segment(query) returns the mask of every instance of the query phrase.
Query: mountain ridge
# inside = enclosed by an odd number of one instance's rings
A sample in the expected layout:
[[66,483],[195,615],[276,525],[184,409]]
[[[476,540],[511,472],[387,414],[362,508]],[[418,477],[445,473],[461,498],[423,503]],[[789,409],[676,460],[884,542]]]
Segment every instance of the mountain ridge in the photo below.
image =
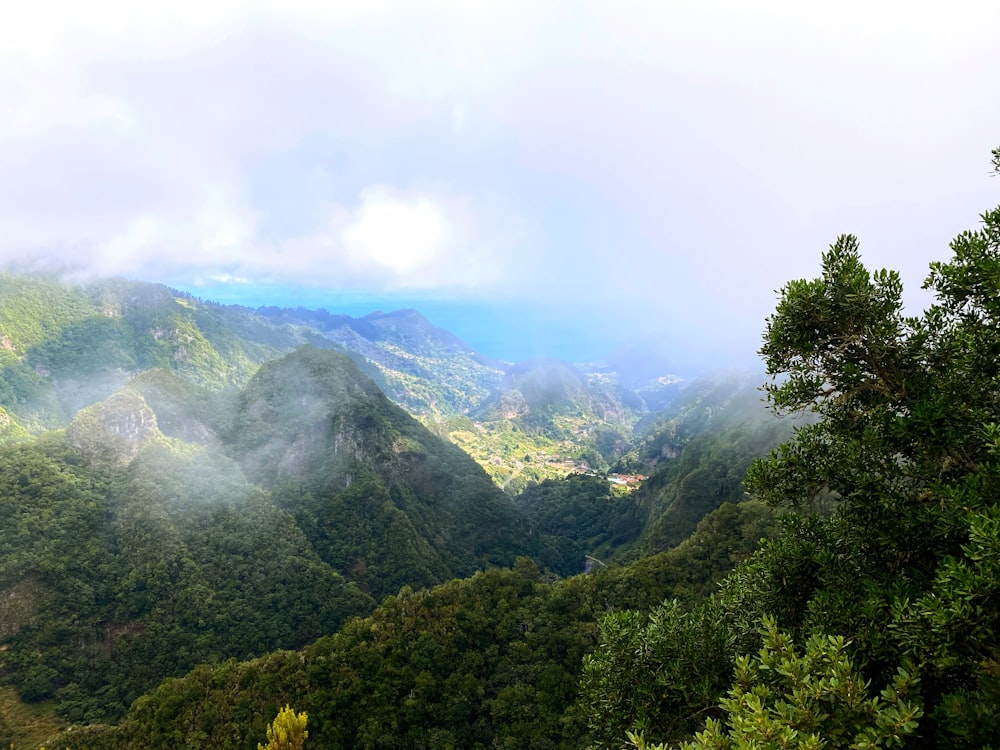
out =
[[[499,485],[515,491],[528,482],[564,475],[581,461],[599,470],[615,460],[636,421],[658,400],[647,393],[622,387],[608,367],[550,362],[549,367],[584,379],[584,385],[557,398],[521,410],[525,431],[518,437],[510,435],[510,426],[488,410],[505,395],[516,403],[522,393],[508,381],[532,377],[540,362],[504,363],[481,354],[412,308],[355,317],[318,310],[220,305],[160,285],[109,278],[70,286],[51,276],[24,276],[4,272],[0,277],[0,405],[8,416],[0,426],[0,441],[22,439],[30,432],[67,426],[78,410],[104,400],[134,378],[150,370],[165,370],[212,392],[245,385],[262,364],[305,344],[346,353],[387,395],[439,435],[447,436],[475,456]],[[521,459],[529,453],[540,457],[531,468]],[[550,411],[573,422],[555,425]],[[593,433],[596,437],[581,449],[585,433]],[[473,422],[452,422],[468,416]]]

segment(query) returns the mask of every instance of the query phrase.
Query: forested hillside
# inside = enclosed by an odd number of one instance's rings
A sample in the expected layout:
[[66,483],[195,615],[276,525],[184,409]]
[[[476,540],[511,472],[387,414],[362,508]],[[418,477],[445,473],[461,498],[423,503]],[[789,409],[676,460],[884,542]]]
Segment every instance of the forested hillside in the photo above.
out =
[[[634,494],[613,491],[604,477],[582,475],[532,486],[515,501],[499,490],[465,453],[431,433],[387,399],[346,354],[306,347],[264,364],[242,387],[209,388],[182,369],[151,368],[73,415],[64,429],[35,437],[26,431],[0,454],[3,467],[0,600],[4,602],[0,678],[17,689],[22,703],[6,699],[20,717],[32,705],[54,707],[65,721],[84,726],[118,719],[132,700],[164,679],[203,664],[294,648],[337,631],[351,616],[367,614],[385,595],[427,587],[523,558],[518,575],[530,574],[532,596],[521,602],[521,584],[493,604],[533,612],[535,598],[548,598],[554,576],[580,573],[592,558],[604,567],[641,535],[649,512]],[[594,623],[607,607],[646,606],[669,594],[703,590],[736,559],[724,551],[694,552],[600,575],[601,587],[582,589],[576,626],[550,613],[540,651],[518,657],[525,667],[515,669],[504,660],[472,672],[462,684],[486,701],[497,696],[472,685],[485,679],[520,694],[525,676],[558,669],[563,688],[550,699],[553,737],[575,694],[575,663],[593,644]],[[747,554],[765,525],[731,521],[724,535]],[[19,746],[39,738],[28,725],[0,725]],[[73,732],[79,746],[92,746],[102,729]],[[484,737],[504,723],[499,718],[480,725],[470,737]],[[694,558],[711,561],[703,570],[676,562]],[[520,619],[506,637],[525,636]],[[478,592],[457,609],[458,614],[481,598]],[[399,643],[400,653],[409,653],[408,634]],[[720,550],[719,541],[708,534],[709,547]],[[56,394],[62,382],[45,383]],[[704,512],[723,502],[713,497]],[[625,581],[642,580],[637,590]]]
[[634,493],[635,503],[645,510],[645,522],[635,547],[639,553],[648,554],[675,546],[691,534],[702,517],[725,502],[740,502],[746,496],[743,480],[752,461],[766,454],[790,435],[796,424],[802,425],[804,420],[791,417],[777,419],[768,412],[758,386],[744,373],[718,373],[687,383],[666,409],[647,419],[632,449],[613,467],[620,471],[648,473],[649,477]]
[[352,621],[336,635],[322,639],[298,652],[278,652],[258,660],[200,667],[182,679],[171,680],[135,703],[120,725],[64,734],[52,741],[56,746],[158,748],[255,748],[270,718],[286,701],[310,714],[311,748],[384,747],[580,747],[589,733],[578,687],[581,658],[595,647],[600,617],[611,609],[648,607],[673,595],[690,604],[712,593],[716,580],[755,548],[757,539],[773,527],[771,512],[759,504],[728,505],[706,519],[697,533],[685,544],[630,566],[548,583],[534,564],[522,557],[511,570],[493,570],[417,593],[408,588],[385,600],[370,617]]
[[1,451],[0,597],[7,603],[0,670],[28,702],[56,697],[61,713],[75,723],[115,717],[142,691],[201,662],[298,646],[335,630],[350,616],[370,612],[374,600],[405,586],[425,587],[490,566],[512,564],[516,555],[535,551],[528,525],[511,501],[466,454],[435,436],[391,403],[345,354],[306,348],[268,364],[234,397],[202,391],[167,373],[150,371],[105,400],[79,411],[63,432]]
[[377,597],[397,591],[401,585],[428,586],[491,565],[510,565],[518,554],[533,554],[536,545],[509,497],[495,487],[481,468],[458,448],[436,437],[390,401],[343,354],[306,348],[264,366],[243,390],[236,405],[230,432],[223,437],[227,452],[239,460],[248,478],[272,491],[275,502],[294,518],[324,560]]

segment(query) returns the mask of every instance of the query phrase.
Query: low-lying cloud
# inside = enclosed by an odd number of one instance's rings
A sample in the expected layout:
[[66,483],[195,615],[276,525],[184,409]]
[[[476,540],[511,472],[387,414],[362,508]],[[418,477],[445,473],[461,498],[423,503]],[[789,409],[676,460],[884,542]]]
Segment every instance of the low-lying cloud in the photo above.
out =
[[27,4],[0,31],[0,261],[28,268],[74,267],[177,284],[283,284],[375,293],[436,292],[482,301],[541,296],[583,327],[600,318],[634,330],[655,325],[693,328],[690,337],[754,343],[777,290],[787,279],[816,273],[820,252],[842,231],[856,232],[870,265],[900,268],[909,287],[918,286],[928,261],[946,256],[948,240],[998,200],[986,167],[1000,117],[993,66],[1000,5],[965,0],[922,10],[847,0],[832,11],[802,3],[707,0],[696,2],[412,2],[175,2],[168,4]]

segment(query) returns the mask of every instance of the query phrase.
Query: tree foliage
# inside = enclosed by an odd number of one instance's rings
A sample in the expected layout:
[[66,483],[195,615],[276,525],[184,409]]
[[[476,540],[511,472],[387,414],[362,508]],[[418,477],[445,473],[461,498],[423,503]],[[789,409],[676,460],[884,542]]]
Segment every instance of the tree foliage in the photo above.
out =
[[[933,263],[924,286],[935,293],[935,303],[919,317],[903,317],[899,275],[884,271],[871,274],[862,266],[855,238],[842,236],[824,256],[821,279],[788,283],[774,316],[769,319],[762,352],[776,381],[767,387],[773,406],[780,410],[812,410],[819,418],[750,471],[747,483],[752,495],[807,511],[831,499],[837,509],[831,517],[807,517],[788,525],[786,541],[764,552],[757,601],[771,603],[781,626],[803,633],[826,632],[849,637],[858,663],[877,684],[889,684],[901,655],[918,667],[928,720],[921,729],[941,746],[983,727],[959,727],[960,715],[978,716],[997,701],[989,695],[1000,657],[994,636],[1000,623],[1000,579],[995,576],[1000,545],[997,423],[1000,406],[1000,208],[983,214],[981,229],[960,234],[952,243],[952,260]],[[781,577],[769,576],[781,560]]]
[[[715,720],[690,747],[986,747],[1000,737],[1000,646],[1000,415],[1000,208],[984,213],[980,229],[962,233],[951,243],[952,259],[932,264],[924,286],[935,294],[934,303],[918,317],[903,314],[901,278],[894,272],[865,269],[856,237],[841,236],[823,256],[819,278],[788,282],[767,325],[761,351],[773,380],[765,387],[772,407],[782,414],[804,412],[812,417],[769,456],[752,464],[745,483],[750,495],[793,512],[781,518],[783,532],[727,577],[718,595],[728,652],[737,665],[735,683],[720,704],[727,724]],[[647,727],[633,720],[634,745],[676,740],[676,713],[669,711]],[[596,710],[598,726],[614,725],[615,712]],[[604,670],[613,675],[631,656],[621,655]],[[641,681],[644,690],[657,681],[655,667]],[[694,685],[680,680],[661,698]],[[669,636],[667,646],[684,643],[678,636]]]
[[708,721],[705,731],[698,733],[693,741],[681,744],[681,750],[779,750],[785,748],[816,750],[826,747],[847,747],[858,750],[903,746],[905,738],[914,734],[923,712],[917,694],[918,680],[913,671],[900,667],[893,681],[876,696],[870,697],[868,683],[852,664],[847,651],[849,645],[842,636],[811,635],[800,654],[789,634],[778,632],[773,620],[765,619],[764,643],[757,657],[737,657],[734,685],[720,704],[725,719]]
[[286,704],[267,729],[268,744],[265,746],[258,743],[257,750],[302,750],[303,744],[309,734],[305,727],[307,723],[307,716],[306,712],[297,713]]

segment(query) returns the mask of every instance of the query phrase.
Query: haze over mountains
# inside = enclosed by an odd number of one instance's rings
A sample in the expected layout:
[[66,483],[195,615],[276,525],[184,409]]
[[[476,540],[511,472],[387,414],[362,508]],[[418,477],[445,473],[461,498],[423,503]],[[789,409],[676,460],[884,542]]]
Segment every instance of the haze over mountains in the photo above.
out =
[[312,748],[445,747],[615,748],[655,741],[716,748],[734,731],[750,736],[854,737],[853,745],[984,747],[997,735],[995,654],[997,570],[997,364],[997,208],[953,242],[954,260],[933,265],[927,283],[940,301],[920,318],[903,316],[899,277],[861,265],[856,237],[844,235],[823,255],[821,278],[787,283],[761,348],[770,372],[788,376],[766,385],[773,410],[814,416],[801,422],[772,416],[747,378],[725,373],[681,383],[669,375],[624,382],[606,365],[580,367],[552,359],[491,363],[409,310],[354,319],[319,313],[222,308],[160,287],[113,280],[70,288],[48,279],[2,276],[0,342],[0,743],[84,750],[252,749],[282,705],[293,703],[310,717]]
[[[690,398],[671,374],[622,378],[607,365],[578,366],[549,358],[510,364],[486,358],[412,309],[356,317],[303,309],[223,307],[154,285],[110,279],[72,287],[53,278],[0,273],[0,400],[4,471],[0,557],[0,597],[5,603],[1,675],[28,702],[54,697],[63,716],[77,723],[116,718],[137,695],[203,661],[301,647],[406,586],[420,589],[527,558],[554,576],[584,571],[588,554],[608,561],[660,545],[665,522],[673,545],[692,532],[703,515],[740,496],[738,473],[752,453],[720,456],[711,439],[682,466],[635,492],[614,489],[599,473],[617,467],[657,474],[659,465],[706,431],[704,425],[729,413],[728,399],[746,400],[736,381]],[[632,428],[655,415],[657,430],[638,443]],[[713,473],[722,459],[734,479],[696,480],[693,475]],[[762,411],[748,421],[741,416],[735,429],[757,431]],[[781,430],[766,426],[767,436],[752,450],[764,450]],[[705,493],[690,490],[696,481],[721,481]],[[70,658],[63,647],[70,640],[82,649]]]
[[[434,327],[418,311],[406,310],[355,317],[303,309],[259,308],[216,305],[151,284],[107,280],[77,287],[62,286],[55,278],[2,275],[4,342],[0,400],[12,417],[5,431],[63,426],[80,407],[108,396],[130,378],[152,368],[166,368],[201,386],[216,389],[243,385],[259,364],[303,344],[345,352],[395,401],[441,434],[448,434],[504,481],[522,482],[554,475],[564,469],[530,471],[523,478],[511,451],[540,453],[541,463],[571,461],[588,452],[591,468],[606,468],[622,453],[623,437],[643,414],[666,405],[675,377],[666,370],[650,370],[648,362],[618,357],[619,372],[601,364],[579,366],[534,360],[513,366],[481,355],[447,331]],[[521,421],[525,439],[496,437]],[[476,417],[479,427],[449,420],[464,416]],[[568,381],[577,381],[574,394],[564,390]]]
[[[1000,223],[996,194],[1000,106],[995,83],[1000,3],[975,0],[908,6],[844,0],[834,7],[811,3],[371,0],[130,3],[20,3],[0,27],[0,660],[0,748],[26,750],[406,750],[698,750],[784,746],[965,750],[997,746],[1000,724]],[[274,739],[308,718],[308,740]]]

